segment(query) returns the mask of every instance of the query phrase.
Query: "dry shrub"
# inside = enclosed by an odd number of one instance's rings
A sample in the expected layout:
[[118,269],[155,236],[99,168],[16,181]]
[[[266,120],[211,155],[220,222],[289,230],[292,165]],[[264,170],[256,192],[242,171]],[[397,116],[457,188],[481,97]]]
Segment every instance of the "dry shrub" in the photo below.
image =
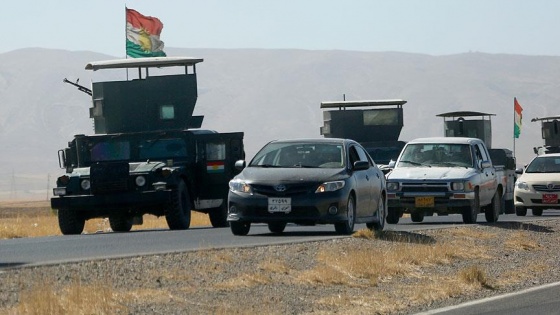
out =
[[278,261],[271,258],[268,258],[268,259],[262,262],[258,265],[258,268],[263,271],[268,272],[280,274],[288,274],[290,270],[290,269],[286,264],[285,262]]
[[531,250],[540,249],[540,245],[535,241],[533,240],[528,232],[524,230],[518,230],[513,232],[511,236],[505,243],[506,248],[514,250],[526,250],[530,251]]
[[450,229],[444,232],[449,232],[450,235],[457,237],[461,237],[471,239],[475,239],[479,240],[490,239],[496,237],[496,233],[492,233],[485,231],[480,230],[473,226],[474,227],[462,227]]
[[17,307],[17,313],[22,314],[34,314],[38,315],[43,314],[114,314],[118,312],[127,312],[126,308],[119,303],[117,296],[111,287],[100,283],[83,285],[79,282],[75,282],[65,287],[60,291],[54,291],[54,285],[43,283],[21,293],[20,302]]
[[223,283],[216,285],[216,288],[221,289],[231,289],[251,287],[254,286],[268,284],[271,282],[271,278],[266,275],[254,273],[250,274],[246,273],[233,278],[223,282]]
[[476,266],[471,266],[460,270],[459,275],[459,279],[469,285],[480,286],[480,287],[492,289],[493,288],[488,282],[485,272]]

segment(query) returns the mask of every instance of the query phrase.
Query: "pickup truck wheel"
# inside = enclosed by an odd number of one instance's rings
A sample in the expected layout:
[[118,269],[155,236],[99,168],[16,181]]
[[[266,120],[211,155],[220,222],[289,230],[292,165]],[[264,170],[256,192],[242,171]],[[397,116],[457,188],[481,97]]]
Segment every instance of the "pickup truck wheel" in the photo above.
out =
[[214,228],[226,227],[230,226],[227,220],[228,209],[227,208],[227,200],[224,200],[221,206],[216,208],[209,209],[208,215],[211,223]]
[[543,208],[532,208],[532,214],[535,216],[542,216],[543,212]]
[[526,216],[527,212],[527,208],[525,207],[519,206],[515,206],[515,212],[517,216]]
[[416,209],[411,212],[411,218],[412,222],[420,223],[421,222],[424,220],[424,211],[422,210],[416,210]]
[[232,221],[231,223],[230,221],[230,226],[231,230],[234,235],[243,236],[247,235],[248,234],[250,230],[251,224],[250,222],[238,222]]
[[58,209],[58,217],[59,227],[63,235],[76,235],[82,233],[85,225],[85,220],[77,211],[70,209],[62,208],[64,209]]
[[128,232],[131,230],[133,223],[133,218],[125,215],[119,214],[121,215],[115,215],[109,216],[109,221],[111,229],[115,232]]
[[269,222],[268,225],[269,231],[273,233],[278,234],[282,233],[284,231],[287,224],[286,222]]
[[476,223],[477,219],[477,216],[480,211],[480,203],[479,190],[477,187],[475,190],[474,202],[474,206],[467,206],[462,208],[462,214],[463,222],[466,224],[472,224]]
[[385,199],[383,195],[381,195],[378,205],[377,213],[378,221],[370,222],[366,223],[367,228],[371,230],[372,229],[377,231],[381,231],[384,229],[385,225],[386,216],[386,211],[387,207]]
[[400,214],[402,213],[402,209],[398,208],[388,208],[387,215],[386,219],[387,223],[392,224],[396,224],[398,223],[400,218]]
[[500,214],[502,210],[502,196],[500,191],[499,190],[495,192],[495,193],[490,206],[486,208],[485,213],[485,217],[487,222],[489,223],[493,223],[497,222]]
[[181,180],[177,188],[173,193],[172,198],[172,203],[169,209],[167,210],[165,215],[168,226],[171,230],[182,230],[190,228],[191,214],[191,208],[189,196],[186,186],[185,182]]
[[335,223],[335,231],[340,234],[349,235],[353,232],[354,228],[355,220],[355,204],[353,196],[349,196],[347,203],[347,220],[343,222]]

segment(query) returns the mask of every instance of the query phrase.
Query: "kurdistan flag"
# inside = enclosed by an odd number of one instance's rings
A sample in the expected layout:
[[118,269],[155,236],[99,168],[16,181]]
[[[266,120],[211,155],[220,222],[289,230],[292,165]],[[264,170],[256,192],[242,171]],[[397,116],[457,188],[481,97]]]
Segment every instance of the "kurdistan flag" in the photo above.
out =
[[134,58],[145,57],[162,57],[167,56],[163,50],[165,44],[160,39],[160,34],[164,24],[157,18],[149,16],[145,16],[132,9],[126,8],[126,55]]
[[516,98],[514,98],[514,116],[515,114],[514,121],[514,136],[515,138],[519,138],[521,132],[522,120],[522,112],[523,108],[521,106],[518,102]]

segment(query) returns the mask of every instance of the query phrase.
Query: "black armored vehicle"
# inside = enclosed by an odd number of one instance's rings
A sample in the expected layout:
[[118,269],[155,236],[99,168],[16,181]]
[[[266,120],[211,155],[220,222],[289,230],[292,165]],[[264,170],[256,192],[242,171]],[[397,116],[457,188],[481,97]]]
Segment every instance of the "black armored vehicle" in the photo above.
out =
[[57,210],[60,229],[63,234],[82,234],[86,220],[94,218],[108,218],[113,231],[129,231],[133,224],[141,224],[143,214],[165,216],[169,228],[173,230],[189,229],[192,210],[207,213],[214,228],[227,226],[227,207],[228,183],[239,171],[234,168],[234,162],[244,158],[243,132],[223,133],[200,129],[204,116],[193,116],[197,96],[196,64],[204,60],[188,57],[158,57],[150,58],[115,60],[88,63],[87,70],[113,69],[127,74],[125,80],[93,82],[91,89],[65,80],[92,96],[90,115],[94,123],[95,135],[75,135],[66,148],[58,151],[59,165],[67,172],[58,178],[51,200],[51,207]]

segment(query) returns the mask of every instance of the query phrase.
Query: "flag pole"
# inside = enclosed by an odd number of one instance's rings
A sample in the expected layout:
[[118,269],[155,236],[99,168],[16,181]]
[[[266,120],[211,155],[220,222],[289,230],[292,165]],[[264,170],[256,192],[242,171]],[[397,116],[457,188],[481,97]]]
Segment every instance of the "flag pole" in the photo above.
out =
[[516,122],[515,117],[516,119],[515,102],[515,96],[514,99],[514,103],[513,120],[514,124],[513,125],[514,132],[513,133],[513,156],[515,159],[516,155],[516,151],[515,140],[516,135],[515,134]]
[[[126,48],[127,42],[127,8],[125,3],[125,24],[124,22],[125,28],[124,27],[125,32],[124,32],[125,34],[125,59],[127,59],[127,46]],[[128,68],[126,68],[126,78],[127,82],[129,78],[128,75]]]

